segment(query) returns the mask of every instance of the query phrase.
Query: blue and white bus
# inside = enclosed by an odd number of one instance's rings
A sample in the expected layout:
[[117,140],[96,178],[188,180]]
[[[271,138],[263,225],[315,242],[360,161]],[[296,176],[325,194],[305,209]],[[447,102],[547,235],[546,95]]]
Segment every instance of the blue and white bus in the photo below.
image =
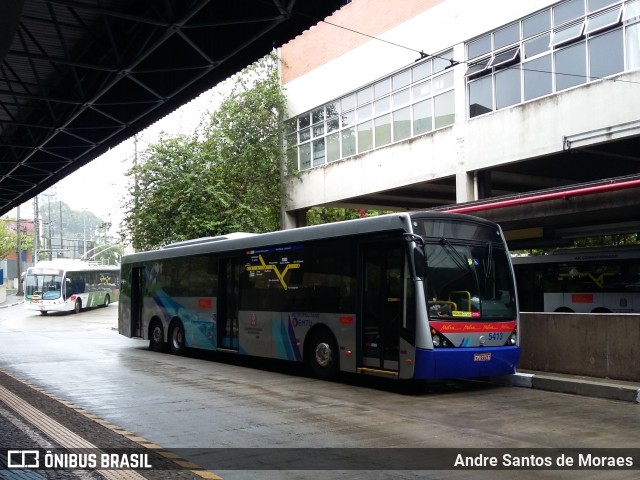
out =
[[316,377],[331,378],[341,371],[404,379],[423,379],[490,376],[515,373],[520,353],[518,334],[519,319],[516,289],[510,256],[500,226],[485,220],[460,214],[424,212],[394,214],[256,235],[240,234],[187,241],[156,250],[123,256],[121,267],[122,285],[119,307],[119,333],[128,337],[150,340],[150,349],[181,354],[188,348],[305,362]]

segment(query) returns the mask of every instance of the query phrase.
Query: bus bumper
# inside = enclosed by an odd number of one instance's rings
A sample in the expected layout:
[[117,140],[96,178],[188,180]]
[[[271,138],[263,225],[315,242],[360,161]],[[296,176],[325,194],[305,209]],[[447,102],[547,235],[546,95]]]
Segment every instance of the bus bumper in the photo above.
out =
[[419,379],[467,378],[505,375],[515,373],[520,355],[520,346],[507,347],[459,348],[446,348],[429,350],[417,349],[414,373],[414,378]]

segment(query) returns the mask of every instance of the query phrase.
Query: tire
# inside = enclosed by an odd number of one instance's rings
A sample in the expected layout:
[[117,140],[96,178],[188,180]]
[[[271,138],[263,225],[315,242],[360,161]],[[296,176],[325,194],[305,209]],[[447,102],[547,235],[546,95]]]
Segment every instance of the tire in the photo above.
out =
[[181,321],[177,320],[171,324],[169,332],[169,347],[172,354],[179,355],[184,355],[186,347],[185,336],[185,331]]
[[80,312],[82,309],[82,302],[79,298],[75,301],[73,313],[75,314],[80,313]]
[[40,314],[43,315],[47,315],[48,313],[48,311],[40,311]]
[[107,294],[104,299],[104,307],[108,307],[110,303],[110,296]]
[[334,379],[337,375],[339,368],[339,351],[335,339],[331,333],[326,330],[318,330],[313,335],[308,346],[308,365],[314,377],[324,380]]
[[151,324],[149,332],[149,345],[150,349],[156,352],[161,352],[165,351],[164,333],[162,325],[159,321],[155,320]]

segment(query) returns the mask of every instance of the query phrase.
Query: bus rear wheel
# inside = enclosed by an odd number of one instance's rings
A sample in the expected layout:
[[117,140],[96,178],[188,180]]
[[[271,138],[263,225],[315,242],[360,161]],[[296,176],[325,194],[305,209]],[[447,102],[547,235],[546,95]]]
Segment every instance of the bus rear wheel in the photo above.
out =
[[80,299],[76,299],[73,312],[77,314],[78,312],[79,314],[82,308],[82,303]]
[[150,349],[157,352],[163,352],[165,348],[164,338],[164,334],[162,324],[156,320],[151,324],[149,333]]
[[169,332],[169,344],[171,352],[176,355],[180,355],[184,354],[186,346],[185,341],[185,333],[184,328],[182,324],[178,319],[171,324]]
[[308,348],[308,362],[310,370],[315,377],[321,379],[326,380],[335,378],[337,374],[339,366],[339,356],[337,344],[332,334],[325,330],[317,330],[311,339]]

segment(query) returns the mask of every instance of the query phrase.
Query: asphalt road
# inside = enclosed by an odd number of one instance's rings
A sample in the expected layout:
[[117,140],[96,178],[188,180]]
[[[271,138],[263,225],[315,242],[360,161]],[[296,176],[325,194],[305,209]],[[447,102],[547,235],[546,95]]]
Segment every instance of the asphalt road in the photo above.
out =
[[[475,456],[474,448],[487,455],[541,456],[546,451],[556,460],[557,449],[640,448],[640,406],[633,403],[473,382],[453,381],[434,384],[408,384],[346,375],[335,383],[311,379],[300,366],[262,360],[247,360],[236,357],[196,354],[180,357],[149,351],[147,343],[117,335],[117,304],[72,315],[40,315],[17,306],[0,310],[0,368],[164,448],[175,450],[196,463],[208,463],[206,448],[222,452],[233,467],[242,456],[246,470],[214,469],[223,478],[457,478],[536,478],[637,478],[639,466],[634,470],[575,470],[571,469],[485,470],[454,468],[439,470],[417,471],[398,468],[407,452],[439,465],[438,460],[458,453]],[[353,452],[374,466],[362,471],[352,466]],[[265,471],[271,461],[288,471]]]

